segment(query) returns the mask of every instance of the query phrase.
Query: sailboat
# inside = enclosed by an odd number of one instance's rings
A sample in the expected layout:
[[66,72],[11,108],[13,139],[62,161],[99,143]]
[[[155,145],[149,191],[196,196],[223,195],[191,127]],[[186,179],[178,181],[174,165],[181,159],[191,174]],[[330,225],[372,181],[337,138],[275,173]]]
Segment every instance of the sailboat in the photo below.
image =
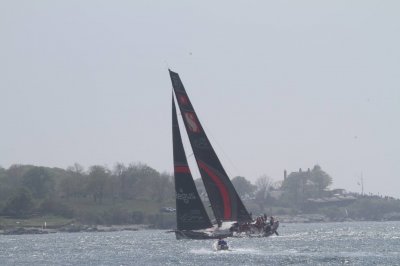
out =
[[233,232],[231,228],[239,228],[241,224],[251,225],[252,221],[252,217],[245,207],[222,165],[209,140],[199,120],[178,74],[170,70],[169,71],[174,93],[193,152],[203,182],[205,187],[216,222],[212,224],[199,195],[189,168],[182,142],[178,121],[174,98],[172,96],[172,117],[173,139],[174,170],[176,197],[177,223],[177,229],[175,232],[177,239],[184,238],[198,239],[217,238],[231,236]]

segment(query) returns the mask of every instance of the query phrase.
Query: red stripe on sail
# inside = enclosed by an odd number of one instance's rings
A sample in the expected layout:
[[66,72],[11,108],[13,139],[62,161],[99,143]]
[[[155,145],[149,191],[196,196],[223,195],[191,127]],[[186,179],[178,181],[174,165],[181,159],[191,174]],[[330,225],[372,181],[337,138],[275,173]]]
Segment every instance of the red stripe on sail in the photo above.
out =
[[214,182],[219,190],[222,196],[223,203],[224,207],[224,219],[227,220],[231,219],[231,204],[229,194],[227,189],[223,183],[217,175],[207,167],[207,165],[201,161],[198,161],[199,167],[205,171],[211,178]]
[[190,173],[190,170],[188,166],[175,166],[175,172],[178,173]]

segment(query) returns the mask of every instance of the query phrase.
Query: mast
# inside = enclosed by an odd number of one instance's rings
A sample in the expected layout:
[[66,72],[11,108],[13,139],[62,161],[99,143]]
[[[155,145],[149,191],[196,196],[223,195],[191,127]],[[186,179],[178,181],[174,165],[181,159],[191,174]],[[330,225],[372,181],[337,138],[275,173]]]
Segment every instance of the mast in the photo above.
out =
[[197,190],[189,168],[182,142],[174,100],[172,96],[172,112],[173,146],[174,168],[175,187],[176,195],[177,230],[194,230],[212,227],[212,224],[207,214]]
[[225,171],[199,121],[178,74],[170,70],[169,71],[173,87],[186,129],[198,167],[214,213],[218,223],[222,221],[230,221],[247,222],[252,220],[249,214]]

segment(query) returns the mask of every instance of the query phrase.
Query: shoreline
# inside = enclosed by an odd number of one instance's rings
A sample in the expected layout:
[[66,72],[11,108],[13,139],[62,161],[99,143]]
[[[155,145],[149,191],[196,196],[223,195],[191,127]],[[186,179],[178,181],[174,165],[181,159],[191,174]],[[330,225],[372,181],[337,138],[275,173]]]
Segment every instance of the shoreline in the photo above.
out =
[[[0,235],[15,235],[34,234],[38,234],[67,233],[90,232],[105,232],[128,231],[135,231],[151,229],[158,229],[162,230],[162,228],[155,228],[150,224],[139,224],[117,225],[88,225],[76,223],[71,223],[71,224],[47,227],[48,228],[33,226],[3,226],[0,230]],[[398,221],[398,219],[390,220],[356,220],[347,218],[337,219],[331,219],[323,215],[315,214],[308,215],[299,215],[291,216],[287,215],[275,216],[282,224],[305,223],[311,223],[354,222],[364,222],[368,221],[373,222],[379,222]]]
[[92,225],[74,224],[70,224],[66,226],[46,228],[40,227],[24,226],[8,227],[0,230],[0,235],[13,235],[36,234],[48,234],[62,232],[70,233],[85,232],[105,232],[128,231],[136,231],[149,229],[151,226],[147,224],[122,225],[112,225],[108,226],[100,225]]

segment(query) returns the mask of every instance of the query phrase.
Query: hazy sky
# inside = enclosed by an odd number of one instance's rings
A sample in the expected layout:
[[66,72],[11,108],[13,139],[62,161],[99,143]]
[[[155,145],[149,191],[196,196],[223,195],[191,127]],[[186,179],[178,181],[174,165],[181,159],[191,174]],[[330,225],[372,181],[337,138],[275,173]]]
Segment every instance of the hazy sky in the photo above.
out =
[[13,164],[29,164],[65,168],[77,162],[86,167],[97,164],[113,167],[115,163],[143,162],[159,171],[172,172],[171,85],[167,67],[179,73],[201,121],[230,177],[241,175],[253,180],[264,174],[278,180],[283,178],[283,170],[296,171],[318,164],[335,179],[333,186],[360,192],[357,182],[363,173],[365,191],[400,197],[400,1],[320,1],[105,1],[1,0],[0,5],[0,165],[7,168]]

